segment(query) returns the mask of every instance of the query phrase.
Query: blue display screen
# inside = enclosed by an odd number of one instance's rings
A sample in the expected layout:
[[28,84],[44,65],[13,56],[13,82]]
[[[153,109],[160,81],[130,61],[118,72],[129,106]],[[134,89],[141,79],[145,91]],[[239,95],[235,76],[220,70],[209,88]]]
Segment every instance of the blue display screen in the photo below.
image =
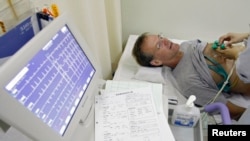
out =
[[81,100],[84,96],[86,90],[96,71],[84,52],[70,31],[67,25],[65,25],[54,36],[20,71],[5,87],[10,94],[24,106],[34,113],[39,118],[45,123],[61,135],[64,134]]

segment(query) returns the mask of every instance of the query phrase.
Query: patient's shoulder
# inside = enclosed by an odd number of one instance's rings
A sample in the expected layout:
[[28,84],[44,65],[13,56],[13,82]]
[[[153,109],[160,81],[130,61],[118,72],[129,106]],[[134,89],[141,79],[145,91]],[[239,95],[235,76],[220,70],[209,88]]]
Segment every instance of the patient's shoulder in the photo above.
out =
[[194,39],[192,40],[187,40],[182,42],[181,45],[184,44],[182,45],[187,45],[191,46],[192,45],[196,45],[202,43],[204,43],[204,41],[202,41],[199,39]]

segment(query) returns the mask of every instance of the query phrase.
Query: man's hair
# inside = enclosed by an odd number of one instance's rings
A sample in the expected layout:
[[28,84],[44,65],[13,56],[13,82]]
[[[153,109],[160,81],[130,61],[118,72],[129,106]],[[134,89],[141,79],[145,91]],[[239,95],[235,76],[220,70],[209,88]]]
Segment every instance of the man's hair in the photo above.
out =
[[150,34],[148,32],[144,32],[146,33],[141,34],[137,39],[135,43],[133,48],[132,53],[138,64],[142,65],[140,66],[156,67],[152,65],[150,63],[153,59],[153,55],[151,54],[147,54],[142,51],[142,46],[144,42],[145,38]]

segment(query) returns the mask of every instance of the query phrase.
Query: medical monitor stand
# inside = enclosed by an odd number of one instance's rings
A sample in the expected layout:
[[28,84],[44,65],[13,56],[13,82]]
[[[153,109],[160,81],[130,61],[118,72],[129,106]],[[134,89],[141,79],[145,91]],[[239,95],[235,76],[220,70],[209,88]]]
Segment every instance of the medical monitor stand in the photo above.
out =
[[77,141],[83,140],[94,141],[94,96],[99,92],[99,84],[101,79],[97,62],[91,50],[70,17],[68,13],[65,12],[48,25],[7,61],[0,67],[0,74],[5,74],[0,76],[0,119],[9,125],[17,129],[34,141]]

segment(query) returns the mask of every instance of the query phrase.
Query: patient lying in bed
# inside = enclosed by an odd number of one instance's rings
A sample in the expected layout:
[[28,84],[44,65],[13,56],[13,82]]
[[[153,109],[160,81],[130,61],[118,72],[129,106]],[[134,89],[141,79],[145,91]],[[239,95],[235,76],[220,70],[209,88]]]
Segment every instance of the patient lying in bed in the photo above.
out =
[[[155,67],[160,66],[167,66],[172,68],[172,72],[182,92],[181,92],[186,98],[193,94],[197,96],[196,104],[202,106],[208,103],[215,98],[217,93],[222,86],[230,71],[233,66],[234,61],[226,59],[220,56],[214,52],[209,43],[196,40],[184,42],[180,45],[174,43],[169,40],[158,35],[154,35],[146,33],[140,36],[137,40],[133,49],[133,54],[138,63],[143,66]],[[238,119],[242,114],[245,110],[245,108],[234,104],[226,99],[233,93],[238,93],[242,94],[249,95],[250,89],[250,84],[246,84],[240,81],[237,76],[234,70],[233,73],[229,81],[228,85],[225,86],[222,93],[214,100],[225,103],[229,109],[230,113],[232,119]]]

